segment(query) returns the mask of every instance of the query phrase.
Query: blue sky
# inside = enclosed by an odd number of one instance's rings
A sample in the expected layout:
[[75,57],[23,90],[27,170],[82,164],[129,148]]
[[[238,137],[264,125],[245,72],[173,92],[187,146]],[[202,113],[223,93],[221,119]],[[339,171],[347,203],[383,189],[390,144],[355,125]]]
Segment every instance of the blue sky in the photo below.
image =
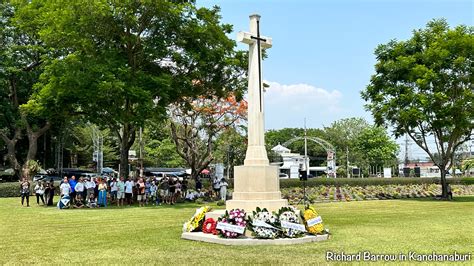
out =
[[[209,7],[215,5],[221,6],[222,22],[234,25],[234,32],[230,37],[235,39],[237,31],[249,31],[249,14],[256,13],[261,15],[261,34],[273,38],[273,47],[268,50],[268,57],[263,64],[263,78],[270,86],[265,95],[266,129],[278,129],[288,127],[302,127],[305,116],[309,127],[319,128],[341,118],[360,116],[372,121],[370,114],[364,110],[360,92],[367,85],[374,70],[375,59],[373,52],[376,46],[392,39],[404,40],[410,38],[412,30],[424,27],[429,20],[436,18],[446,18],[451,26],[462,24],[473,25],[473,1],[448,0],[440,1],[404,0],[378,1],[372,0],[358,1],[328,0],[324,1],[282,0],[234,0],[220,1],[198,0],[197,5]],[[242,43],[238,48],[247,49]]]

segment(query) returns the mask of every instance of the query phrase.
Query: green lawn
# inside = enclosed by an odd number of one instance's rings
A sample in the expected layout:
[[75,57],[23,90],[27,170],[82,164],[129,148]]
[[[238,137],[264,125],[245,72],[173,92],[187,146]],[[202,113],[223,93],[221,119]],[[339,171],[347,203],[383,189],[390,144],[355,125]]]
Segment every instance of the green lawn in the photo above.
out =
[[308,264],[326,263],[325,256],[326,251],[343,251],[348,254],[366,250],[373,253],[396,254],[413,251],[421,253],[450,253],[455,251],[465,253],[474,251],[474,196],[458,198],[452,202],[445,202],[425,200],[397,200],[323,203],[315,205],[332,234],[331,239],[325,242],[288,246],[225,246],[189,241],[180,239],[182,223],[192,215],[197,205],[193,204],[183,204],[175,206],[139,208],[135,207],[119,209],[115,208],[88,210],[61,210],[34,206],[30,208],[21,207],[18,198],[0,198],[0,264],[16,264],[45,263],[50,264],[83,263],[130,264],[171,264],[175,265],[210,264]]

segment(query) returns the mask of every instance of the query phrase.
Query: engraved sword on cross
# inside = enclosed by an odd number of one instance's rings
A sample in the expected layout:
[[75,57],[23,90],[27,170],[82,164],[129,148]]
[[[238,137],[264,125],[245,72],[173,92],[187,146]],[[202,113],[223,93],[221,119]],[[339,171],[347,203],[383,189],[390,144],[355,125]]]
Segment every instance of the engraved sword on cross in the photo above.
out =
[[[260,29],[259,24],[260,16],[258,15],[251,15],[250,18],[251,19],[250,24],[250,32],[238,32],[238,41],[245,43],[249,45],[249,52],[255,51],[255,44],[256,46],[258,61],[258,84],[259,94],[260,112],[262,112],[262,95],[263,91],[262,72],[261,62],[262,58],[262,48],[268,48],[272,47],[272,40],[270,37],[260,36]],[[251,75],[249,72],[249,79]],[[251,62],[248,63],[251,64]]]

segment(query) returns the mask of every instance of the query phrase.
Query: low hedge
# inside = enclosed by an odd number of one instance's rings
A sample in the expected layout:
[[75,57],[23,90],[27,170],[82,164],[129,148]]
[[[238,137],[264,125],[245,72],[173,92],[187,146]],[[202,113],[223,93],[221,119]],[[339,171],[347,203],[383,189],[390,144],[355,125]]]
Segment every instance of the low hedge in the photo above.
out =
[[0,198],[3,197],[19,197],[20,195],[20,186],[19,182],[8,182],[4,183],[0,183]]
[[[311,178],[306,182],[306,186],[313,187],[322,185],[341,186],[347,185],[350,186],[357,186],[380,185],[397,185],[420,184],[426,184],[439,183],[441,178]],[[299,187],[303,185],[299,179],[280,179],[280,187],[283,188]],[[474,184],[474,178],[449,178],[447,183],[454,184]]]
[[[346,185],[351,186],[386,185],[397,185],[420,184],[426,184],[439,183],[440,179],[438,178],[335,178],[310,178],[306,183],[306,187],[314,187],[323,185],[338,186],[342,186]],[[0,183],[0,197],[19,197],[19,182],[8,182],[6,183]],[[300,187],[304,184],[298,179],[280,179],[280,188],[287,188]],[[464,177],[462,178],[450,178],[446,180],[451,184],[474,185],[474,177]],[[211,187],[211,183],[209,179],[202,179],[202,184],[204,189],[207,189]],[[189,180],[188,185],[188,189],[195,189],[195,184],[193,180]],[[229,186],[228,189],[233,189],[233,179],[228,182]]]

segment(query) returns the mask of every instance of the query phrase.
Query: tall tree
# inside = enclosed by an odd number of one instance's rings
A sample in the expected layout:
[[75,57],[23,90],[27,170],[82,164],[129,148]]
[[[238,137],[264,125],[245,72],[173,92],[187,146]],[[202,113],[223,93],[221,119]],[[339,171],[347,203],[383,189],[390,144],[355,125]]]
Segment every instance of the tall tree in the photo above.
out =
[[[397,41],[393,40],[386,44],[379,45],[375,51],[377,62],[375,66],[376,73],[372,76],[370,83],[362,93],[362,98],[369,102],[366,106],[372,113],[377,124],[391,126],[396,136],[406,134],[421,148],[427,153],[436,165],[441,169],[442,197],[447,200],[447,192],[446,171],[453,154],[459,146],[471,138],[471,132],[474,127],[474,100],[473,81],[474,44],[473,27],[461,26],[450,28],[446,20],[433,20],[427,24],[425,29],[414,30],[412,38],[405,41]],[[430,138],[434,139],[435,147],[429,145]],[[439,153],[439,159],[435,158],[434,153]]]
[[[351,117],[338,120],[334,122],[329,126],[324,128],[324,134],[326,139],[335,146],[337,155],[336,159],[339,165],[345,167],[340,167],[339,169],[347,170],[347,160],[350,164],[357,165],[361,165],[363,161],[363,153],[361,154],[359,149],[355,149],[355,145],[357,140],[363,131],[370,127],[369,123],[365,119],[357,117]],[[344,171],[344,176],[348,174]]]
[[[236,44],[225,35],[231,32],[231,26],[220,24],[219,8],[197,8],[194,4],[187,1],[109,1],[105,0],[89,1],[49,1],[33,0],[30,8],[40,8],[40,36],[48,45],[66,53],[49,61],[42,76],[35,99],[30,102],[28,107],[37,110],[58,108],[62,110],[66,107],[70,114],[85,114],[92,123],[108,127],[117,134],[120,142],[120,162],[122,166],[128,164],[128,152],[135,140],[137,129],[144,125],[145,121],[155,116],[163,116],[168,105],[185,97],[194,97],[198,95],[223,95],[234,88],[233,82],[239,60],[238,54],[234,50]],[[125,177],[128,173],[128,167],[121,167],[121,175]]]
[[[47,54],[47,50],[37,34],[38,28],[29,23],[31,17],[37,14],[33,12],[22,12],[23,3],[13,5],[8,1],[0,4],[0,106],[2,113],[0,117],[0,136],[7,146],[7,159],[18,176],[20,172],[20,167],[23,171],[22,176],[29,177],[30,169],[36,168],[28,166],[36,157],[38,140],[51,126],[48,117],[34,114],[20,108],[28,101],[33,92],[33,86],[38,80],[43,70],[43,57]],[[26,135],[28,143],[28,147],[25,158],[17,158],[17,143]]]
[[186,162],[191,169],[191,174],[192,178],[196,178],[214,159],[213,153],[215,149],[214,145],[218,135],[227,129],[236,125],[246,118],[247,110],[247,103],[243,100],[238,100],[235,96],[231,95],[223,99],[218,97],[214,97],[210,99],[202,97],[196,100],[182,103],[170,108],[171,128],[172,137],[176,146],[177,152]]
[[353,147],[354,151],[361,157],[357,159],[361,164],[361,165],[378,167],[382,168],[385,166],[391,166],[396,164],[396,158],[399,148],[398,144],[388,136],[385,128],[377,126],[368,126],[361,131],[356,137]]

